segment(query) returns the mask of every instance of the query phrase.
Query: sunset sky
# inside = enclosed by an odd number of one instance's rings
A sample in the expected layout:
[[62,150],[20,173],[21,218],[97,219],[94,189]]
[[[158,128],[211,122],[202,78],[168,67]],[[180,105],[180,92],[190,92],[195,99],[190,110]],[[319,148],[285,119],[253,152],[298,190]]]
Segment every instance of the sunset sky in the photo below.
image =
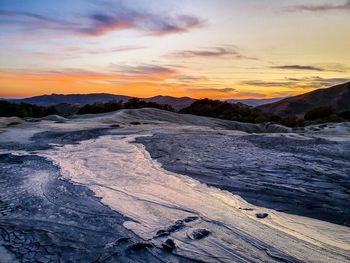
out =
[[101,1],[97,0],[32,0],[0,0],[0,97],[24,97],[55,93],[61,94],[82,93],[109,93],[142,97],[149,97],[157,95],[184,96],[221,99],[238,98],[262,98],[283,97],[307,92],[317,88],[327,87],[348,81],[350,77],[350,0],[154,0]]

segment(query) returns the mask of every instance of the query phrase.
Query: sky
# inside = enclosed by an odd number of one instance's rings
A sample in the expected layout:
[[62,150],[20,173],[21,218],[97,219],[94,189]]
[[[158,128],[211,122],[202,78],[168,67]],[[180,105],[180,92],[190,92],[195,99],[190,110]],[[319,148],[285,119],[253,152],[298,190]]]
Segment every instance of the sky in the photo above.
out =
[[320,88],[330,87],[350,80],[350,0],[159,0],[58,0],[0,0],[0,97],[27,97],[45,94],[109,93],[139,97],[151,97],[157,95],[166,95],[178,97],[187,96],[195,98],[233,99],[285,97],[304,93]]

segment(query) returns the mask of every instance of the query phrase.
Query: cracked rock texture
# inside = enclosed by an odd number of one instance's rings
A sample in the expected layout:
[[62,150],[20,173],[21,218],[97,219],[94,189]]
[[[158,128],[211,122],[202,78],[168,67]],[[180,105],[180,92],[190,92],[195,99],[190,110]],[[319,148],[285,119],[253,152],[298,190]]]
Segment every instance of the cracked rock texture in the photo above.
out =
[[250,135],[246,136],[202,134],[168,134],[161,133],[148,137],[138,137],[135,142],[144,144],[152,157],[160,162],[165,169],[192,177],[202,182],[239,195],[252,204],[276,210],[318,219],[342,225],[350,226],[350,142],[344,142],[339,143],[317,138],[303,140],[289,136],[283,137],[272,137],[268,135]]

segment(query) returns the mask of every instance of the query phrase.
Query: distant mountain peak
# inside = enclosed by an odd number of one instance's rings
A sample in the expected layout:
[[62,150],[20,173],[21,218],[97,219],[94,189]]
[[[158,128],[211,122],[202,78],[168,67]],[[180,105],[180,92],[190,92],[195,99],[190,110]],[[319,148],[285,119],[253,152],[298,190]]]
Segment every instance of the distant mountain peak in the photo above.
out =
[[279,101],[286,98],[287,97],[277,97],[279,98],[263,99],[234,99],[224,100],[230,103],[241,103],[248,106],[256,107],[262,105]]

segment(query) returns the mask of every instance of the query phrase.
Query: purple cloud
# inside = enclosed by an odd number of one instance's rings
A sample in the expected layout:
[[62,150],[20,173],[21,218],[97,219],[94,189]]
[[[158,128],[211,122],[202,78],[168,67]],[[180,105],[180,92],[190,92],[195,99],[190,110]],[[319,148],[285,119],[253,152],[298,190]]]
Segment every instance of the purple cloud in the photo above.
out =
[[71,48],[59,50],[51,52],[33,52],[25,55],[36,57],[41,57],[45,58],[52,57],[57,57],[61,58],[66,57],[73,57],[86,56],[87,54],[92,55],[100,54],[115,53],[129,52],[132,51],[147,48],[143,46],[121,46],[119,47],[112,48],[98,49],[100,48],[93,49]]
[[116,8],[111,8],[108,10],[98,11],[91,14],[80,17],[73,22],[54,19],[33,13],[26,12],[0,11],[0,25],[8,27],[11,26],[16,26],[26,30],[30,29],[43,30],[49,30],[69,32],[89,36],[100,36],[114,31],[127,30],[134,30],[142,32],[147,35],[160,36],[171,34],[175,34],[187,32],[192,29],[201,27],[205,25],[205,21],[197,17],[188,15],[181,15],[173,16],[161,15],[144,12],[139,12],[121,5]]
[[199,89],[187,89],[187,91],[194,92],[208,92],[208,91],[223,93],[230,93],[236,90],[233,88],[201,88]]
[[350,11],[350,0],[347,0],[345,3],[341,4],[330,4],[312,5],[301,5],[289,7],[288,6],[287,11],[314,11],[312,12],[318,11],[322,11],[341,10],[345,10]]
[[324,69],[316,67],[310,66],[294,65],[284,65],[280,66],[275,66],[269,67],[274,69],[291,70],[303,70],[320,71],[324,71]]
[[214,57],[233,57],[237,59],[251,59],[256,60],[256,58],[254,58],[248,57],[244,55],[233,49],[221,47],[214,47],[209,49],[203,50],[186,50],[174,52],[169,55],[171,57],[187,58],[198,57],[209,57],[207,58]]
[[162,81],[176,76],[180,73],[176,70],[168,67],[157,65],[147,65],[149,64],[138,66],[121,66],[113,64],[111,64],[111,70],[117,74],[117,75],[124,76],[125,79],[135,79],[133,80],[141,79]]
[[26,27],[26,28],[31,27],[38,27],[42,26],[44,28],[49,28],[59,30],[64,30],[78,26],[76,23],[53,19],[43,16],[27,12],[23,12],[7,11],[0,10],[0,26],[7,26],[14,25]]
[[303,88],[307,89],[312,88],[318,88],[334,86],[334,85],[347,82],[350,81],[350,79],[344,78],[324,78],[317,76],[312,76],[314,77],[296,78],[287,78],[283,81],[260,81],[258,80],[242,82],[242,84],[253,86],[266,87],[276,87],[297,88]]

